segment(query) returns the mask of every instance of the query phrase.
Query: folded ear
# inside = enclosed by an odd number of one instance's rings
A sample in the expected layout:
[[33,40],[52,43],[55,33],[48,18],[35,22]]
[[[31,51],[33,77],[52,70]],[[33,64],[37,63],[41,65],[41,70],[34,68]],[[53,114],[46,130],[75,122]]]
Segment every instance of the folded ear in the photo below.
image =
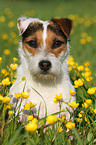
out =
[[19,30],[19,35],[22,35],[28,27],[30,24],[31,23],[39,22],[38,21],[38,19],[34,18],[22,17],[18,19],[17,22],[17,26]]
[[73,24],[72,20],[71,20],[67,18],[63,18],[61,19],[52,19],[52,21],[58,24],[61,28],[61,29],[66,36],[68,38],[69,38],[71,30],[73,26]]
[[17,22],[17,26],[19,30],[19,35],[22,35],[24,33],[28,26],[30,22],[28,19],[30,19],[26,17],[22,17],[18,19]]

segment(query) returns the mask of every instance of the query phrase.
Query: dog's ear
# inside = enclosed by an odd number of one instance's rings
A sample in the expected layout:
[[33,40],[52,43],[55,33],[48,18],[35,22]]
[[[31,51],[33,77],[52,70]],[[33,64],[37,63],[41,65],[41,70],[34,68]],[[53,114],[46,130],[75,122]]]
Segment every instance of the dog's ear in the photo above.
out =
[[25,31],[30,23],[31,22],[27,20],[30,18],[26,17],[22,17],[18,19],[17,22],[17,26],[19,30],[19,35],[22,35]]
[[58,24],[63,32],[66,36],[68,39],[70,34],[70,33],[73,26],[73,24],[72,20],[71,20],[67,18],[64,18],[60,19],[52,19],[52,21]]
[[23,17],[22,17],[18,19],[17,22],[17,26],[19,30],[19,35],[22,35],[28,27],[30,24],[31,23],[37,22],[39,20],[35,18]]

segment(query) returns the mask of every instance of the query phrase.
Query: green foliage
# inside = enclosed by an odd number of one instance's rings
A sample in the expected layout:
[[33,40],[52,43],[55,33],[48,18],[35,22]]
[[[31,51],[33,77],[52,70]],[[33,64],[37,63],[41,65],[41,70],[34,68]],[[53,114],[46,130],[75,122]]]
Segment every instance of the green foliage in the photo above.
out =
[[[8,85],[4,86],[0,84],[0,97],[3,96],[4,97],[9,94],[9,89],[12,84],[15,77],[15,72],[10,66],[11,63],[16,63],[12,61],[13,57],[18,57],[17,51],[18,43],[20,39],[18,35],[18,30],[16,24],[17,19],[21,16],[35,17],[39,18],[43,20],[48,20],[54,17],[60,18],[64,17],[68,17],[73,20],[73,30],[70,37],[71,39],[70,45],[72,47],[70,52],[75,59],[74,65],[69,65],[71,68],[70,74],[71,80],[74,84],[75,80],[83,79],[83,85],[77,88],[76,87],[76,91],[77,103],[79,103],[79,107],[75,110],[73,108],[73,114],[71,114],[70,122],[75,122],[75,128],[67,130],[66,124],[68,121],[60,116],[59,122],[49,128],[45,123],[46,123],[47,112],[46,103],[45,101],[45,107],[46,113],[44,118],[38,119],[38,125],[42,120],[43,122],[35,132],[30,133],[25,130],[25,126],[28,122],[22,123],[19,122],[19,115],[15,117],[14,113],[12,118],[8,113],[9,110],[4,103],[0,99],[0,136],[1,134],[0,143],[2,145],[32,145],[62,145],[60,144],[67,145],[84,145],[96,145],[96,112],[94,112],[96,105],[96,93],[90,94],[87,92],[89,88],[96,88],[96,72],[95,74],[96,68],[96,55],[95,51],[96,47],[96,38],[95,34],[96,24],[96,18],[95,14],[96,6],[96,1],[94,0],[91,1],[87,0],[83,1],[69,0],[57,0],[35,1],[34,0],[26,1],[20,0],[22,1],[9,1],[0,1],[0,57],[2,57],[2,66],[0,63],[0,72],[5,68],[7,73],[3,74],[0,74],[0,83],[8,76],[11,83],[8,87]],[[83,71],[79,71],[76,63],[77,61],[80,65],[86,61],[90,61],[90,67],[85,65]],[[85,104],[87,99],[92,99],[92,104],[85,108],[81,106]],[[82,73],[86,73],[85,68],[91,68],[93,69],[88,71],[92,74],[86,78]],[[62,127],[63,131],[59,132],[57,126]],[[64,111],[60,111],[52,115],[58,115]],[[33,88],[41,97],[44,102],[44,98]],[[82,119],[81,122],[76,120],[78,119]],[[39,105],[38,115],[39,115],[40,107]],[[25,80],[24,77],[21,82]],[[81,113],[82,110],[85,113]],[[83,117],[79,117],[80,114]]]

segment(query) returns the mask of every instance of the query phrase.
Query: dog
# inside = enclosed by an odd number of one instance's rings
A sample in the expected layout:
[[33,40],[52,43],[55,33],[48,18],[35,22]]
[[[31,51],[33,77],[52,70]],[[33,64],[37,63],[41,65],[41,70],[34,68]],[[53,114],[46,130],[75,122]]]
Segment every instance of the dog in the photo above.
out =
[[[11,101],[13,103],[13,107],[15,105],[17,100],[14,96],[15,93],[22,92],[23,90],[28,92],[30,95],[27,99],[23,99],[21,105],[20,110],[24,109],[24,105],[27,103],[32,102],[36,104],[38,104],[34,107],[33,111],[35,116],[38,115],[38,109],[39,111],[39,118],[45,117],[45,105],[46,103],[47,111],[47,115],[49,115],[55,113],[59,111],[59,103],[54,103],[54,97],[56,97],[56,95],[62,94],[63,96],[62,101],[69,103],[71,97],[71,102],[76,102],[76,98],[75,96],[71,96],[69,92],[71,90],[75,91],[75,90],[71,82],[68,74],[68,70],[67,61],[69,53],[69,41],[68,41],[73,24],[71,20],[67,18],[57,19],[53,19],[49,21],[43,21],[36,18],[34,18],[22,17],[17,20],[17,24],[19,31],[19,35],[22,36],[22,42],[20,42],[19,54],[20,58],[20,63],[21,63],[17,69],[17,78],[15,82],[10,89]],[[25,111],[21,111],[20,115],[21,121],[23,117],[24,116],[28,115],[28,110],[23,110]],[[63,103],[61,105],[61,110],[66,108],[71,109],[67,104]],[[68,119],[70,118],[70,114],[66,111],[65,110],[66,118]],[[19,83],[22,79],[25,76],[26,80]],[[18,101],[19,105],[20,101]]]

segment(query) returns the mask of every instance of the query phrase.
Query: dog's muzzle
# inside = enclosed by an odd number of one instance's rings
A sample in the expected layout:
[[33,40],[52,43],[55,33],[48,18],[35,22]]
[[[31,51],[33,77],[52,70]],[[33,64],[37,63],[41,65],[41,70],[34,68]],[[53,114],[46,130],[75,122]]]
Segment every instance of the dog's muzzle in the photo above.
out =
[[43,60],[39,62],[39,67],[41,70],[42,71],[45,73],[47,73],[50,69],[52,65],[50,61],[46,60]]

